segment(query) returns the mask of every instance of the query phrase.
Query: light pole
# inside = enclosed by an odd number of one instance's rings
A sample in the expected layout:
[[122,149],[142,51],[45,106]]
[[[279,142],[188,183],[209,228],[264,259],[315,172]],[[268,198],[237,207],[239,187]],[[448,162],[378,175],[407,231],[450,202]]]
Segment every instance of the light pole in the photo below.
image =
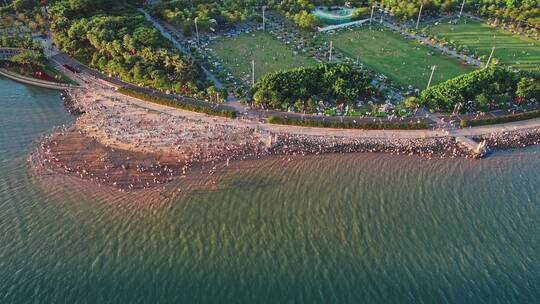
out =
[[266,6],[263,6],[262,9],[262,17],[263,21],[262,26],[262,30],[265,31],[265,22],[266,24],[265,16],[265,12]]
[[252,68],[252,86],[254,86],[255,82],[255,61],[254,58],[251,62]]
[[485,69],[486,68],[488,68],[492,59],[495,49],[495,47],[493,47],[489,57],[486,63]]
[[371,30],[371,25],[372,27],[374,13],[375,5],[373,5],[371,11],[370,24],[370,28]]
[[432,68],[431,74],[428,82],[427,89],[429,89],[431,85],[432,79],[433,78],[436,67],[436,65],[433,65]]
[[333,61],[332,60],[333,45],[333,41],[330,41],[330,45],[329,56],[329,62]]
[[197,44],[200,44],[200,40],[198,28],[198,17],[194,17],[196,18],[194,19],[196,32]]
[[461,19],[462,15],[464,9],[465,1],[467,0],[463,0],[463,3],[462,3],[459,15],[459,19],[460,17]]
[[418,29],[420,20],[421,18],[421,16],[423,8],[423,4],[422,3],[420,8],[418,17],[416,25],[416,29]]
[[380,9],[381,7],[381,13],[380,24],[383,24],[384,8],[384,0],[381,0]]

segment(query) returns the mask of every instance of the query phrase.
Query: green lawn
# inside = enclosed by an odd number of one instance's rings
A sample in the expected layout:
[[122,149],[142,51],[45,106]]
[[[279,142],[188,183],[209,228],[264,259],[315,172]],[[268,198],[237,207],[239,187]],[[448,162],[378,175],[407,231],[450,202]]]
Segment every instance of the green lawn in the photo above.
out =
[[57,78],[62,82],[67,84],[78,85],[78,83],[74,81],[61,72],[57,70],[47,66],[44,70],[49,76]]
[[427,85],[433,64],[437,66],[432,84],[436,84],[465,73],[473,71],[474,67],[462,65],[457,59],[444,55],[438,51],[431,49],[412,40],[405,39],[402,35],[383,28],[376,27],[371,30],[365,27],[349,31],[342,31],[332,35],[326,35],[325,39],[333,41],[335,47],[351,58],[356,59],[357,57],[365,64],[374,70],[385,75],[404,86],[410,85],[423,90]]
[[486,24],[473,20],[464,17],[458,24],[449,24],[448,20],[444,21],[437,25],[430,26],[429,31],[433,34],[440,38],[444,37],[449,41],[453,40],[462,45],[467,45],[470,50],[477,50],[479,54],[489,56],[492,47],[496,47],[494,57],[501,59],[503,64],[507,64],[519,69],[532,71],[533,70],[540,71],[540,42],[524,37],[506,32],[492,27]]
[[237,79],[251,80],[251,61],[255,59],[255,77],[258,79],[268,73],[279,70],[294,67],[315,65],[316,61],[309,57],[299,54],[295,55],[289,47],[268,33],[262,32],[256,32],[258,33],[244,34],[233,37],[220,37],[211,47],[220,58],[223,64]]

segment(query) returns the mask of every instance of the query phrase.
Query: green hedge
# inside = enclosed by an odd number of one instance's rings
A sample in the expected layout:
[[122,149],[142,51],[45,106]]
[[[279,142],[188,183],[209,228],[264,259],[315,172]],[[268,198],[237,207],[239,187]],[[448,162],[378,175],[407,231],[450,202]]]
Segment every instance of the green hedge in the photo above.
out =
[[470,127],[497,124],[512,122],[536,118],[540,117],[540,110],[533,110],[535,111],[524,112],[512,115],[508,115],[490,118],[472,120],[465,120],[465,119],[460,122],[461,127]]
[[139,92],[123,87],[118,89],[119,93],[146,101],[162,105],[181,109],[194,112],[202,113],[215,116],[219,116],[231,118],[237,118],[237,112],[235,111],[223,110],[223,111],[212,108],[211,107],[195,105],[178,102],[178,101],[157,96],[149,95],[145,93]]
[[340,129],[362,129],[377,130],[388,129],[397,130],[401,129],[406,130],[413,130],[428,129],[427,123],[365,123],[338,122],[334,122],[317,120],[307,120],[291,119],[274,116],[270,116],[267,123],[275,124],[290,125],[308,127],[333,128]]

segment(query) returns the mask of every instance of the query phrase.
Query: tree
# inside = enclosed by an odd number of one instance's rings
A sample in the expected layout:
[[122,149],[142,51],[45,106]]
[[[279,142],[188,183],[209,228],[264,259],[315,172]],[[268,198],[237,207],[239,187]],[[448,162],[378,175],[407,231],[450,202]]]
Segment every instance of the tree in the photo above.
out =
[[486,95],[487,94],[481,93],[475,97],[475,101],[476,105],[479,109],[483,109],[487,107],[489,101]]
[[[139,0],[112,1],[100,0],[96,1],[84,0],[59,0],[50,5],[51,25],[55,44],[64,51],[78,59],[100,69],[106,73],[117,76],[126,81],[152,87],[163,91],[170,90],[179,91],[183,93],[198,92],[206,86],[206,78],[199,65],[182,54],[149,23],[145,19],[143,15],[125,4],[129,3],[134,4]],[[197,88],[192,91],[193,84]],[[111,7],[112,13],[107,12]]]
[[516,95],[523,98],[527,100],[529,100],[533,98],[540,98],[540,81],[537,80],[533,78],[532,78],[525,77],[521,78],[517,86]]
[[[499,67],[490,67],[459,76],[425,90],[420,94],[420,104],[426,106],[431,110],[436,110],[452,112],[456,103],[465,103],[469,101],[475,101],[478,95],[483,94],[489,99],[504,99],[511,100],[516,93],[517,86],[519,79],[518,74],[506,69]],[[480,99],[481,103],[484,100]]]
[[312,14],[307,11],[304,10],[299,13],[295,15],[293,19],[298,26],[304,29],[310,29],[319,25],[320,25],[319,20]]
[[371,86],[371,79],[365,72],[343,64],[319,64],[318,66],[312,67],[303,67],[287,70],[283,70],[267,74],[254,85],[253,90],[253,98],[256,104],[265,107],[285,110],[293,106],[300,110],[305,107],[305,101],[307,101],[309,109],[314,110],[315,106],[313,104],[314,100],[321,99],[331,104],[343,104],[344,102],[350,104],[359,98],[360,95],[372,95],[374,90]]
[[32,10],[37,7],[38,7],[38,4],[36,0],[16,0],[12,3],[14,10],[18,13],[27,13],[27,12]]
[[406,107],[414,109],[418,108],[418,98],[413,96],[411,97],[409,97],[405,102]]
[[46,59],[43,55],[43,54],[33,51],[26,51],[12,57],[10,61],[26,66],[32,66],[40,68],[44,68]]
[[356,20],[361,19],[361,18],[366,16],[367,14],[369,17],[370,11],[370,9],[366,7],[362,7],[354,10],[352,16],[352,18]]

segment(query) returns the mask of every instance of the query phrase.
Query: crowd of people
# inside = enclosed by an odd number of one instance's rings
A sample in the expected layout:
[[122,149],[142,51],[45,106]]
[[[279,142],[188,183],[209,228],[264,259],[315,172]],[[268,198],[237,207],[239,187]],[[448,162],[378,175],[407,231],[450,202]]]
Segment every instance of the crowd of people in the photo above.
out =
[[[89,76],[80,75],[85,88],[69,90],[64,98],[71,111],[80,114],[73,125],[63,127],[44,139],[39,152],[39,165],[52,168],[58,171],[124,190],[148,189],[162,186],[177,177],[187,175],[195,168],[203,168],[210,177],[219,166],[228,166],[231,161],[258,158],[273,155],[283,155],[284,159],[311,154],[363,152],[381,152],[404,155],[417,155],[429,158],[452,157],[471,157],[470,152],[460,147],[452,137],[426,130],[426,136],[417,136],[421,133],[411,133],[406,136],[389,135],[381,131],[331,130],[267,124],[245,117],[236,120],[210,116],[152,104],[123,95]],[[489,146],[500,148],[511,148],[540,143],[540,130],[526,130],[505,134],[493,134],[476,139],[486,141]]]
[[495,149],[505,149],[522,148],[530,146],[540,144],[540,128],[531,129],[519,130],[508,132],[499,132],[473,138],[478,141],[482,141],[485,140],[487,145],[488,146]]

